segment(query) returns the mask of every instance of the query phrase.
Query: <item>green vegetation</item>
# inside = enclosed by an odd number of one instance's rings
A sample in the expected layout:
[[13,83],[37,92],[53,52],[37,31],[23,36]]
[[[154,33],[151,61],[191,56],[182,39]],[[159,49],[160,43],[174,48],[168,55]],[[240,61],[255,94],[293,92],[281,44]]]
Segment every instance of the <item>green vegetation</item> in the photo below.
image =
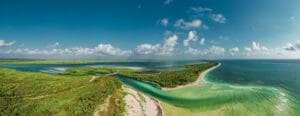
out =
[[[190,83],[196,80],[199,74],[200,73],[205,70],[218,64],[214,62],[207,62],[209,63],[201,64],[187,65],[184,70],[176,71],[169,71],[157,73],[147,73],[147,70],[135,70],[123,68],[110,68],[106,67],[98,68],[70,68],[66,70],[66,73],[59,75],[51,75],[43,73],[24,72],[20,72],[13,70],[0,68],[0,115],[20,115],[18,114],[27,115],[92,115],[100,104],[104,104],[107,100],[109,101],[108,110],[97,112],[101,115],[111,115],[118,116],[122,115],[125,110],[125,104],[122,97],[126,96],[121,87],[122,85],[120,81],[107,76],[110,74],[116,74],[127,76],[134,79],[156,83],[163,87],[173,87]],[[12,60],[8,62],[13,62],[17,64],[22,62],[33,63],[45,63],[49,64],[50,60],[42,61],[31,60],[17,61]],[[91,76],[95,75],[102,76],[90,82]],[[58,63],[57,61],[53,62],[51,63]],[[67,62],[71,64],[71,61]]]
[[130,72],[134,71],[129,69],[123,68],[112,68],[102,67],[100,68],[68,68],[65,73],[67,75],[74,75],[78,76],[89,75],[101,75],[114,73],[123,72]]
[[107,110],[99,112],[99,116],[123,116],[123,112],[124,113],[126,109],[125,110],[125,105],[126,105],[124,100],[122,99],[125,97],[126,93],[122,90],[121,89],[119,90],[118,91],[113,93],[109,100],[109,104],[107,108],[106,108]]
[[79,76],[88,75],[93,75],[106,74],[113,73],[113,70],[111,70],[107,68],[69,68],[67,69],[65,74],[70,75],[75,75]]
[[101,77],[92,82],[88,81],[92,78],[85,76],[57,75],[51,75],[42,73],[38,73],[20,72],[13,70],[0,68],[0,115],[68,115],[92,115],[95,111],[96,107],[104,103],[105,99],[106,99],[111,95],[111,100],[114,100],[118,99],[118,104],[112,102],[110,112],[117,112],[117,114],[121,114],[120,112],[124,111],[124,103],[120,99],[123,95],[121,91],[122,91],[122,84],[116,79],[108,77]]
[[204,64],[199,64],[187,65],[184,70],[176,71],[169,71],[153,74],[145,74],[137,72],[131,71],[122,71],[118,73],[121,75],[122,75],[139,80],[151,82],[158,84],[163,87],[175,87],[179,85],[183,85],[196,81],[200,73],[201,73],[207,69],[217,65],[219,63],[213,62],[209,62]]

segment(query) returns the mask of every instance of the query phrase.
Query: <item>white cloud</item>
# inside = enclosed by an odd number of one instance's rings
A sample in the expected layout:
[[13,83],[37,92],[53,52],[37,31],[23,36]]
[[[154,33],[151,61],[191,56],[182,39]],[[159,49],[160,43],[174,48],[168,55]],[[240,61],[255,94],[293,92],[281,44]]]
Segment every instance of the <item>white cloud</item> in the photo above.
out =
[[260,50],[261,48],[260,49],[260,44],[255,42],[254,40],[252,43],[252,49],[255,50]]
[[174,26],[182,29],[187,30],[191,29],[200,28],[202,24],[202,21],[200,19],[196,19],[190,22],[187,22],[182,19],[178,19],[180,20],[177,20]]
[[231,48],[230,47],[229,52],[239,52],[239,48],[237,47],[233,47],[235,48]]
[[138,46],[137,47],[135,51],[135,54],[140,55],[151,55],[159,53],[160,47],[161,47],[160,44],[153,45],[149,44],[142,44]]
[[72,54],[73,52],[73,54],[78,56],[83,55],[90,55],[94,54],[94,50],[91,48],[87,48],[78,47],[74,48],[69,49],[71,50],[68,49],[67,51],[71,51]]
[[172,2],[174,1],[172,0],[165,0],[164,3],[165,4],[167,5],[171,3]]
[[225,53],[225,49],[221,47],[217,46],[215,46],[213,45],[212,47],[206,50],[205,54],[210,54],[217,55],[221,55]]
[[173,53],[175,49],[175,47],[177,44],[178,37],[176,35],[173,35],[169,36],[169,37],[165,39],[164,43],[162,45],[160,44],[150,45],[152,44],[142,44],[138,46],[137,47],[134,52],[135,55],[153,55],[157,56],[155,55],[169,56],[173,55]]
[[194,16],[197,17],[202,17],[207,16],[214,21],[218,23],[226,23],[227,19],[226,18],[223,14],[219,13],[214,13],[213,9],[205,7],[204,7],[198,6],[200,7],[192,7],[191,6],[190,11],[192,11],[193,14],[194,12]]
[[5,54],[17,56],[22,57],[34,57],[32,58],[38,57],[42,57],[49,58],[49,56],[54,57],[63,56],[68,57],[68,56],[72,58],[72,57],[77,56],[83,56],[87,55],[87,57],[105,56],[118,57],[125,57],[131,55],[131,51],[126,50],[122,50],[119,48],[114,47],[110,44],[102,44],[102,43],[93,48],[86,48],[78,47],[74,48],[56,49],[56,48],[44,50],[42,49],[28,49],[30,48],[18,49],[12,50],[12,49],[5,52],[4,51]]
[[201,38],[200,43],[200,45],[204,45],[205,43],[205,38]]
[[105,55],[120,56],[122,56],[130,54],[130,51],[124,51],[119,48],[114,47],[110,44],[100,44],[92,50],[94,50],[94,53],[99,53]]
[[198,40],[197,33],[196,31],[191,31],[188,33],[188,37],[184,40],[183,41],[183,45],[185,46],[189,46],[189,42],[191,41],[195,41],[194,42]]
[[164,18],[160,20],[159,23],[163,26],[167,26],[169,22],[168,18]]
[[298,41],[295,43],[295,47],[298,49],[300,49],[300,41]]
[[284,50],[291,51],[295,51],[300,50],[300,41],[296,41],[294,44],[288,43],[287,44],[285,47],[283,47]]
[[195,56],[200,55],[202,52],[200,50],[192,48],[193,47],[188,47],[188,49],[183,53]]
[[212,14],[211,17],[212,20],[219,23],[225,23],[227,19],[225,18],[223,14]]
[[254,41],[252,43],[252,50],[255,51],[268,51],[269,49],[268,48],[264,46],[260,46],[260,43],[258,43]]
[[239,48],[237,47],[233,47],[235,48],[230,48],[229,51],[230,55],[235,56],[233,55],[237,55],[235,54],[239,52]]
[[257,52],[268,51],[269,49],[265,46],[260,46],[260,43],[254,41],[253,40],[252,45],[251,47],[245,47],[245,51],[250,52]]
[[200,55],[205,56],[209,55],[207,56],[216,56],[223,55],[225,53],[225,49],[221,47],[217,46],[213,46],[215,45],[211,46],[210,48],[202,50],[196,49],[190,47],[183,53],[193,55],[195,56]]
[[162,54],[167,55],[172,55],[175,48],[174,48],[177,43],[178,37],[175,35],[171,35],[173,36],[170,36],[166,39],[162,49]]
[[7,42],[9,43],[5,42],[5,40],[0,40],[0,47],[5,47],[12,46],[15,42],[16,41],[9,42]]
[[270,49],[264,46],[262,46],[261,49],[263,51],[268,51]]
[[203,7],[199,6],[201,7],[192,7],[191,10],[195,13],[199,14],[205,12],[209,12],[213,11],[213,10],[209,8]]
[[249,47],[245,47],[245,51],[247,52],[251,52],[253,50]]
[[293,44],[289,43],[287,43],[287,44],[284,48],[285,50],[290,51],[296,51],[296,49]]
[[63,55],[67,53],[64,49],[53,49],[49,50],[33,49],[25,48],[23,49],[9,50],[6,52],[4,53],[9,54],[13,54],[19,56],[24,56],[28,55],[26,56],[35,55],[48,55],[46,56],[51,55]]
[[245,49],[246,53],[243,53],[247,56],[269,56],[275,53],[273,49],[270,49],[265,46],[261,46],[260,43],[254,41],[253,40],[252,45],[251,47],[245,47]]

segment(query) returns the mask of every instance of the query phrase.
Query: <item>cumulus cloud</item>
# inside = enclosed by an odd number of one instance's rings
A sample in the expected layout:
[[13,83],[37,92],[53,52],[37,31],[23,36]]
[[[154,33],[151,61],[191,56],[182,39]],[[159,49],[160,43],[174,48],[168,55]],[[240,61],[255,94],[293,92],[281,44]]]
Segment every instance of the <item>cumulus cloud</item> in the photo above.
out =
[[174,26],[182,29],[187,30],[191,29],[200,28],[202,24],[202,21],[199,19],[192,20],[191,22],[187,22],[182,19],[178,19],[180,20],[177,20]]
[[169,56],[173,55],[174,49],[175,51],[175,46],[177,45],[177,41],[178,39],[177,35],[173,34],[173,35],[167,37],[162,45],[160,44],[150,45],[152,44],[142,44],[138,46],[137,47],[134,51],[134,54],[137,55],[150,55],[150,56],[154,55],[154,56],[158,55],[165,56]]
[[249,47],[246,47],[244,48],[246,52],[251,52],[253,50]]
[[237,47],[233,47],[235,48],[230,48],[229,51],[230,55],[235,56],[233,55],[237,55],[235,54],[239,52],[239,48]]
[[207,55],[212,56],[216,56],[223,55],[225,53],[225,49],[223,47],[215,46],[214,45],[210,47],[211,48],[201,50],[192,48],[193,47],[190,47],[183,53],[192,55],[196,56],[199,55],[203,56]]
[[270,49],[265,46],[261,46],[260,43],[254,41],[253,40],[252,45],[251,47],[245,47],[246,54],[245,52],[244,55],[249,56],[269,56],[275,53],[273,49]]
[[191,6],[190,11],[192,11],[192,13],[194,13],[196,17],[197,17],[201,16],[199,17],[207,16],[214,21],[218,23],[226,23],[227,19],[226,18],[223,14],[219,13],[215,13],[213,10],[213,9],[205,7],[200,6],[198,7],[192,7]]
[[195,13],[200,14],[205,12],[209,12],[214,11],[212,9],[204,7],[198,6],[200,7],[192,7],[191,10]]
[[18,56],[24,56],[39,55],[43,55],[47,56],[52,55],[62,55],[67,54],[69,53],[67,49],[53,49],[49,50],[35,49],[24,48],[24,49],[9,50],[4,53],[8,54],[12,54]]
[[191,41],[195,41],[194,42],[198,40],[197,33],[196,31],[191,31],[188,33],[188,37],[184,40],[183,41],[183,45],[185,46],[189,46],[189,42]]
[[239,48],[237,47],[233,47],[235,48],[231,48],[230,47],[229,52],[239,52]]
[[5,54],[17,56],[22,57],[43,57],[48,58],[49,56],[53,57],[60,56],[68,56],[72,57],[77,56],[83,56],[87,55],[87,57],[95,57],[100,56],[98,57],[104,56],[119,57],[123,57],[131,55],[131,51],[127,50],[122,50],[119,48],[114,47],[110,44],[101,44],[103,43],[99,44],[96,47],[92,48],[87,48],[77,47],[73,48],[57,49],[56,48],[44,50],[42,49],[28,49],[30,48],[18,49],[12,50],[12,49],[5,52],[3,53]]
[[178,37],[175,35],[173,35],[171,36],[166,39],[164,44],[162,48],[164,48],[162,50],[162,54],[171,55],[172,55],[175,48],[174,48],[177,43]]
[[284,50],[291,51],[295,51],[300,50],[300,41],[295,42],[294,44],[288,43],[287,44],[285,47],[283,47]]
[[100,44],[93,49],[94,53],[99,53],[104,55],[119,56],[129,55],[130,53],[130,51],[126,51],[122,50],[119,48],[114,47],[110,44]]
[[225,53],[225,49],[221,47],[217,46],[214,46],[213,44],[213,46],[205,51],[205,54],[210,54],[217,55],[221,55]]
[[199,45],[204,45],[205,43],[205,38],[201,38],[199,43],[201,44]]
[[261,46],[260,43],[254,41],[253,40],[252,45],[251,47],[245,47],[245,51],[250,52],[266,51],[270,50],[265,46]]
[[290,51],[296,51],[296,49],[293,44],[289,43],[287,43],[287,44],[284,48],[285,50]]
[[160,44],[153,45],[149,44],[142,44],[138,46],[137,47],[135,51],[135,54],[140,55],[149,55],[158,54],[161,46],[160,45]]
[[254,40],[252,43],[252,49],[255,50],[260,50],[261,48],[260,49],[260,44],[255,42]]
[[225,23],[227,19],[225,17],[223,14],[212,14],[211,17],[212,20],[219,23]]
[[0,47],[5,47],[12,46],[15,42],[16,41],[9,42],[5,42],[5,40],[0,40]]
[[202,54],[202,52],[200,50],[192,48],[193,47],[188,47],[188,49],[183,53],[195,56]]
[[169,22],[168,18],[164,18],[160,20],[159,19],[159,24],[161,24],[163,26],[167,26]]

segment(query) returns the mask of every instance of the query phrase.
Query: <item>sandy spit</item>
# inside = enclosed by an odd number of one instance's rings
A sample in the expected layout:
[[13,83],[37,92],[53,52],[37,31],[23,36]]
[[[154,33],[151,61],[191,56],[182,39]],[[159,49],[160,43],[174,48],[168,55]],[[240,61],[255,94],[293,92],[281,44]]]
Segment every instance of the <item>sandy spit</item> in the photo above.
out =
[[124,97],[124,100],[126,104],[126,111],[124,114],[124,116],[163,116],[163,111],[162,107],[159,102],[159,101],[145,95],[130,88],[126,87],[124,87],[125,92],[129,93]]
[[204,79],[205,75],[211,71],[219,67],[220,65],[221,67],[221,63],[217,63],[219,64],[206,70],[200,74],[196,81],[193,82],[189,84],[177,86],[173,88],[164,87],[161,89],[167,91],[174,90],[175,90],[187,87],[193,86],[203,82],[205,82]]

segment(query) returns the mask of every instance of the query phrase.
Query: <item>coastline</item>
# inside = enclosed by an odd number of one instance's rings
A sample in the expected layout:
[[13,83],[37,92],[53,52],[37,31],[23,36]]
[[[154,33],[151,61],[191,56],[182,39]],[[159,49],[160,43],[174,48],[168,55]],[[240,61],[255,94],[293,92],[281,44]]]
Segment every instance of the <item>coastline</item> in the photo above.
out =
[[212,67],[204,71],[198,76],[197,80],[191,83],[184,85],[180,85],[173,88],[164,87],[160,88],[165,91],[168,91],[175,90],[187,87],[193,86],[198,84],[202,82],[206,82],[204,81],[204,77],[206,76],[206,74],[215,69],[219,67],[220,65],[221,67],[221,63],[218,63],[218,65]]
[[159,101],[154,98],[148,96],[133,89],[123,86],[123,90],[128,93],[127,94],[123,99],[124,100],[126,104],[125,106],[126,110],[124,113],[124,115],[129,116],[139,116],[143,115],[148,116],[164,116],[162,106]]

